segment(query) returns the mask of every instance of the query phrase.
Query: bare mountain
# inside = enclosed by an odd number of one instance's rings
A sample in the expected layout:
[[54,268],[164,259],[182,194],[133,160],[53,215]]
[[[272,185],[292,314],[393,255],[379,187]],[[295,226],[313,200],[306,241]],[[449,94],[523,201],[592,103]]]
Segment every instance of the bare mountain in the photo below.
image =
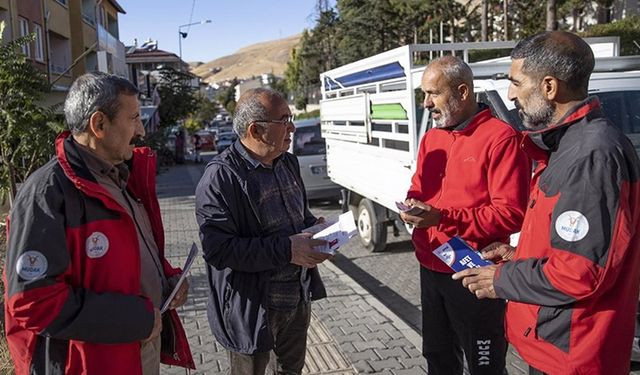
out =
[[291,49],[297,44],[302,34],[297,34],[289,37],[277,40],[254,44],[240,49],[234,54],[222,57],[200,65],[192,66],[191,72],[199,76],[206,82],[211,83],[220,82],[232,79],[236,77],[240,79],[247,78],[265,73],[272,73],[277,76],[282,76],[286,68],[286,64],[289,59]]

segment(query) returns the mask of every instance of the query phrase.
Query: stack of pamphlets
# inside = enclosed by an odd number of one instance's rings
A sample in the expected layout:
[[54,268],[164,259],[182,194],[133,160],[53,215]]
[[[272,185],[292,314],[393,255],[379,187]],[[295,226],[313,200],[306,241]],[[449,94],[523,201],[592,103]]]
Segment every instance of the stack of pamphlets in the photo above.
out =
[[314,239],[326,240],[326,244],[322,246],[317,246],[313,249],[317,251],[332,254],[341,246],[345,244],[353,237],[357,234],[357,230],[352,212],[348,211],[337,218],[339,219],[330,219],[324,222],[305,229],[303,232],[312,233]]

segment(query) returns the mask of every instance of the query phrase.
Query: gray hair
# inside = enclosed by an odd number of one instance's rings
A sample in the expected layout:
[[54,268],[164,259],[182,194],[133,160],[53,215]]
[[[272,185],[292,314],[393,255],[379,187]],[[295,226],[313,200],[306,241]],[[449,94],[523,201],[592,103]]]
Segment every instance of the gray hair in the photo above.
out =
[[470,93],[473,94],[474,85],[473,84],[473,73],[469,65],[459,58],[451,55],[446,55],[432,60],[428,65],[426,69],[439,69],[452,90],[457,88],[461,84],[466,84],[470,90]]
[[64,111],[66,123],[69,130],[75,135],[82,133],[86,130],[89,120],[92,114],[98,111],[103,112],[111,121],[115,116],[119,109],[119,94],[134,95],[138,95],[138,90],[131,82],[124,78],[118,76],[100,72],[89,72],[77,78],[70,88],[64,104]]
[[286,102],[286,100],[277,92],[268,88],[255,88],[243,93],[238,102],[235,111],[233,122],[234,131],[242,138],[246,137],[248,128],[250,124],[256,121],[262,121],[269,120],[270,110],[264,103],[281,101]]
[[552,76],[563,82],[572,90],[581,91],[586,95],[590,76],[594,68],[595,62],[593,52],[588,44],[579,37],[568,32],[556,31],[550,31],[537,34],[524,39],[518,43],[511,53],[511,59],[523,59],[522,72],[537,79],[541,79],[545,76]]

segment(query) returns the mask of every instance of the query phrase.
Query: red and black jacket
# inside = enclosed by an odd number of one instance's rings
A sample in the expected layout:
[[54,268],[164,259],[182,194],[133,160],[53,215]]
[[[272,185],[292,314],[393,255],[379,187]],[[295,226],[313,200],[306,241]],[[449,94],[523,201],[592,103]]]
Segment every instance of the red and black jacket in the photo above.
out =
[[[154,320],[153,307],[150,300],[140,295],[140,253],[135,225],[131,217],[102,186],[98,184],[80,157],[71,136],[66,131],[56,139],[56,157],[29,177],[20,190],[11,212],[8,230],[8,249],[5,273],[5,314],[7,339],[17,375],[44,374],[47,369],[57,374],[141,374],[140,341],[150,334]],[[155,190],[155,157],[147,147],[134,150],[127,189],[145,208],[150,218],[166,276],[170,277],[180,272],[169,265],[164,256],[164,237],[160,212]],[[163,316],[162,363],[195,368],[183,328],[175,311],[171,310]]]
[[486,108],[477,113],[462,129],[453,130],[434,128],[428,131],[422,139],[418,153],[417,166],[407,197],[416,199],[438,208],[441,213],[440,223],[436,227],[415,229],[412,237],[418,259],[422,267],[438,272],[452,273],[451,269],[431,252],[457,234],[472,246],[480,249],[496,241],[507,242],[511,234],[519,231],[524,215],[531,172],[530,161],[520,148],[521,134],[506,123],[492,116],[490,109]]
[[620,130],[604,118],[597,98],[590,98],[576,107],[554,126],[539,132],[531,132],[522,145],[538,163],[533,179],[528,208],[514,260],[503,264],[495,275],[494,284],[498,296],[509,300],[506,315],[507,337],[528,364],[548,374],[628,374],[640,276],[640,240],[638,228],[640,221],[640,163],[633,146]]

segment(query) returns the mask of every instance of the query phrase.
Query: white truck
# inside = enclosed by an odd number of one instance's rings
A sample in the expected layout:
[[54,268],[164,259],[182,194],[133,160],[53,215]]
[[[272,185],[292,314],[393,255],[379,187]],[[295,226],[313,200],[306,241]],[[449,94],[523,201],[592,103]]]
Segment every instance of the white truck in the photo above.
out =
[[[395,202],[404,200],[415,168],[418,146],[422,136],[430,127],[430,115],[422,107],[421,77],[427,61],[443,53],[455,53],[468,62],[470,50],[503,49],[508,53],[515,46],[515,42],[490,42],[484,43],[420,44],[404,46],[322,73],[322,99],[320,103],[321,130],[327,146],[327,170],[331,180],[343,187],[342,194],[343,210],[353,210],[362,244],[371,251],[384,251],[390,226],[396,236],[405,227],[399,219]],[[587,38],[596,55],[596,71],[614,71],[618,73],[593,73],[590,85],[601,97],[605,110],[614,121],[618,118],[621,126],[632,138],[640,129],[640,71],[619,73],[640,68],[640,56],[619,57],[619,38],[615,37]],[[496,116],[520,129],[521,125],[513,104],[506,98],[509,82],[507,78],[510,62],[508,57],[469,64],[473,70],[475,91],[479,101],[489,105]]]

